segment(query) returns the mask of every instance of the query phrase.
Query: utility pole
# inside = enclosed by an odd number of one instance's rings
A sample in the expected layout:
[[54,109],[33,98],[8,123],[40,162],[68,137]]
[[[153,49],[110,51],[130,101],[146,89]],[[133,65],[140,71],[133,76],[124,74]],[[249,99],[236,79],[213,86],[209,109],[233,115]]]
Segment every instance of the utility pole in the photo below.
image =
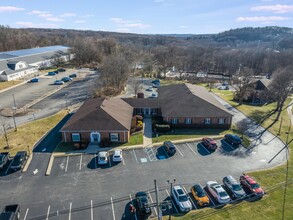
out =
[[159,202],[158,193],[158,189],[156,179],[154,180],[155,188],[156,202],[156,207],[158,216],[158,220],[160,220],[161,219],[160,214]]
[[[176,180],[177,179],[173,179],[173,182],[172,182],[169,180],[166,181],[170,184],[170,202],[172,198],[171,199],[172,191],[172,187],[174,182],[175,184]],[[171,209],[169,209],[169,220],[171,220]]]

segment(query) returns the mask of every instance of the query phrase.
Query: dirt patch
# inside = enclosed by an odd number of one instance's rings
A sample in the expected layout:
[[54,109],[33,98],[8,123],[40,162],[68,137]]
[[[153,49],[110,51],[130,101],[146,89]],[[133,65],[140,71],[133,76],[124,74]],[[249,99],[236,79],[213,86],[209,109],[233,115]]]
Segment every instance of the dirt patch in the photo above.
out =
[[20,116],[29,115],[37,111],[38,110],[33,109],[29,109],[21,108],[14,110],[10,108],[4,108],[0,110],[0,115],[6,117],[13,117],[13,115],[16,117]]

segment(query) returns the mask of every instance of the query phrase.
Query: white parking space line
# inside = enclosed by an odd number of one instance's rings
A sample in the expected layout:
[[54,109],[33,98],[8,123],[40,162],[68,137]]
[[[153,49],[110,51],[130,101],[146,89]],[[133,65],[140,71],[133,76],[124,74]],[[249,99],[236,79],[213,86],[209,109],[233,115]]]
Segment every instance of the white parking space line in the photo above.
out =
[[91,220],[94,220],[93,215],[93,201],[91,199]]
[[11,161],[10,163],[6,171],[5,172],[5,176],[9,170],[12,163]]
[[194,154],[194,155],[198,155],[196,153],[192,148],[189,143],[186,143],[189,148]]
[[[226,143],[226,145],[228,145],[230,149],[235,150],[229,143],[225,141]],[[222,149],[224,150],[223,147]]]
[[109,159],[109,164],[111,168],[111,158],[110,155],[108,161]]
[[[131,194],[129,194],[130,198],[130,202],[132,203],[133,207],[134,205]],[[135,214],[134,212],[135,220],[137,220],[136,212]]]
[[181,155],[183,158],[184,156],[177,146],[174,144],[176,148]]
[[[154,203],[152,198],[150,192],[148,192],[151,203]],[[154,210],[156,214],[156,217],[158,215],[157,212],[156,208],[154,208]]]
[[69,216],[68,220],[71,220],[71,214],[72,206],[72,202],[70,202],[69,212]]
[[[192,199],[191,197],[190,199],[189,199],[195,208],[196,210],[197,208],[195,204]],[[182,186],[186,194],[189,195],[185,187],[183,186]]]
[[205,151],[209,154],[210,154],[210,153],[202,143],[200,143],[200,144]]
[[24,219],[22,220],[26,220],[27,215],[29,210],[29,208],[27,208],[25,214]]
[[169,156],[164,147],[162,147],[164,152],[165,152],[166,157],[168,160]]
[[112,196],[111,198],[111,204],[112,208],[113,220],[115,220],[115,216],[114,207]]
[[80,161],[79,170],[81,170],[82,164],[82,153],[80,156]]
[[133,153],[135,157],[136,162],[138,163],[137,157],[135,152],[133,148]]
[[178,212],[177,207],[176,206],[173,201],[173,200],[170,195],[167,189],[165,189],[167,194],[168,194],[168,195],[170,199],[172,204],[176,211],[177,214]]
[[[204,190],[206,191],[206,194],[211,202],[212,202],[213,206],[215,206],[215,204],[211,198],[208,194],[208,192],[207,191],[209,190]],[[203,188],[203,187],[202,186],[202,188]]]
[[66,167],[65,168],[65,172],[67,172],[69,159],[69,156],[67,156]]
[[125,165],[124,156],[122,156],[122,161],[123,165]]
[[46,220],[50,219],[49,218],[50,208],[50,204],[48,208]]

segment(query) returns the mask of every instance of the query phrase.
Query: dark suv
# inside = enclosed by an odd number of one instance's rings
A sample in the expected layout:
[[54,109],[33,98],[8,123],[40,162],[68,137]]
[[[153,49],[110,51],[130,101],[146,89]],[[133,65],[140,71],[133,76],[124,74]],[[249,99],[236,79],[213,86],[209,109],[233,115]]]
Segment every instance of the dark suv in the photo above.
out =
[[13,162],[11,164],[10,169],[15,170],[21,169],[23,166],[27,158],[27,152],[25,151],[19,151],[14,157]]
[[148,198],[147,193],[143,192],[137,192],[135,196],[138,208],[139,214],[145,217],[149,217],[152,214]]
[[235,146],[237,146],[241,144],[242,142],[239,136],[232,134],[226,134],[225,136],[225,140],[229,143]]
[[163,143],[163,147],[168,155],[174,155],[176,152],[176,148],[174,144],[170,141],[166,141]]

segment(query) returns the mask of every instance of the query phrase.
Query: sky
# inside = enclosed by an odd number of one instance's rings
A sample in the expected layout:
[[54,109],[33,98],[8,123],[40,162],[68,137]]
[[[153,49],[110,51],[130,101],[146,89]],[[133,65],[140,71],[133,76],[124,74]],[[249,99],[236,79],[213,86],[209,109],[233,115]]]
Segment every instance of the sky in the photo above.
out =
[[30,27],[39,28],[72,29],[85,30],[108,31],[133,33],[144,34],[205,34],[218,33],[227,30],[244,27],[283,26],[293,28],[293,0],[115,0],[19,0],[0,0],[0,24],[9,26],[15,28],[26,28]]

